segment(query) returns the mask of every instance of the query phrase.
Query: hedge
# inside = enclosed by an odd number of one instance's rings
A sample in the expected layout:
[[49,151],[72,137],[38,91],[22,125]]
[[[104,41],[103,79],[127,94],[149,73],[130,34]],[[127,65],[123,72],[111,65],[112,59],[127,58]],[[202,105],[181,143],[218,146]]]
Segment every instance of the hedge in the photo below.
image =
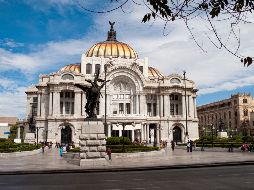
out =
[[106,144],[109,145],[118,145],[123,144],[128,145],[132,144],[131,140],[127,137],[108,137],[106,140]]
[[107,145],[106,147],[111,149],[112,153],[117,153],[130,152],[128,153],[133,152],[143,152],[159,150],[159,147],[151,147],[140,145],[123,145],[125,146],[121,145]]
[[0,142],[0,153],[8,153],[13,152],[30,151],[35,150],[41,148],[41,147],[40,143],[39,145],[30,144],[26,143],[16,144],[18,143],[12,143],[7,141],[5,142]]
[[68,152],[79,153],[80,151],[80,147],[76,147],[74,148],[69,150]]

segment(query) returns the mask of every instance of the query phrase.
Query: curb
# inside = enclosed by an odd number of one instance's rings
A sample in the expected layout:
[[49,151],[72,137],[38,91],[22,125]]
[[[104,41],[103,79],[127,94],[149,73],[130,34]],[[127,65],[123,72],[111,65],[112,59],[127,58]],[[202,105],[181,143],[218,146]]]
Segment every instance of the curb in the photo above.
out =
[[119,168],[113,168],[93,169],[82,169],[58,170],[33,170],[13,171],[0,171],[0,175],[19,175],[40,174],[52,174],[73,173],[85,173],[106,172],[113,172],[134,171],[142,171],[155,170],[176,169],[200,168],[211,167],[231,166],[250,165],[254,165],[254,161],[245,161],[241,162],[225,162],[215,163],[199,164],[179,165],[169,165],[155,166],[139,167]]

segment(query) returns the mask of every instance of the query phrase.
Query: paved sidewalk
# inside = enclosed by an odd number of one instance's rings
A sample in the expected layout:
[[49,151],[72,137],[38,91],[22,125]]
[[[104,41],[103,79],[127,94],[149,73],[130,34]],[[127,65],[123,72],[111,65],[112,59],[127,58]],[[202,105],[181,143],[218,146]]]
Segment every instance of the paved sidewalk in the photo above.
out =
[[105,170],[109,171],[116,170],[141,169],[164,168],[189,167],[207,166],[216,165],[241,164],[246,163],[250,164],[254,164],[254,152],[207,152],[195,151],[191,153],[187,153],[186,151],[181,149],[177,149],[173,152],[166,148],[164,154],[158,154],[157,156],[129,157],[119,157],[118,155],[112,154],[112,161],[107,161],[108,164],[105,166],[93,166],[84,168],[74,165],[67,163],[64,159],[59,156],[59,149],[51,149],[43,153],[31,156],[16,158],[0,159],[0,174],[11,174],[15,172],[20,173],[36,173],[63,172],[86,171],[100,171]]

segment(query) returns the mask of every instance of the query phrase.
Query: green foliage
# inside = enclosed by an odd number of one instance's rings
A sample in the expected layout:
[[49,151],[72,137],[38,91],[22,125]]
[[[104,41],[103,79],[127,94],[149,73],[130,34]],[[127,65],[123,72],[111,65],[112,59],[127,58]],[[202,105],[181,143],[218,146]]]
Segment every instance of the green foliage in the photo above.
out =
[[109,145],[118,145],[123,144],[128,145],[132,144],[131,140],[127,137],[110,137],[106,139],[106,144]]
[[76,153],[80,152],[80,147],[76,147],[74,148],[69,150],[68,152],[71,152]]
[[4,138],[0,138],[0,144],[2,142],[6,142],[8,140]]
[[4,153],[17,152],[26,151],[30,151],[41,148],[41,145],[37,145],[24,143],[19,144],[11,142],[12,141],[7,141],[3,142],[0,142],[0,153]]
[[159,147],[150,147],[142,145],[125,145],[123,150],[123,145],[107,145],[107,148],[110,148],[113,154],[114,153],[125,153],[140,152],[155,151],[159,150]]
[[18,126],[15,125],[11,126],[10,131],[9,139],[13,140],[12,141],[16,138],[17,134],[17,127]]

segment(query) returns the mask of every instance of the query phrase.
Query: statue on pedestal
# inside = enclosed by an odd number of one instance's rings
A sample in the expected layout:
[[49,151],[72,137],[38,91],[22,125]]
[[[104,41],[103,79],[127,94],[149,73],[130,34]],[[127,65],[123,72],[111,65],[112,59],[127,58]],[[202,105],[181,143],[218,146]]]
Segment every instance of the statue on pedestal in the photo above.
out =
[[[86,103],[85,107],[85,111],[87,114],[87,118],[97,118],[97,116],[96,111],[99,106],[100,101],[99,100],[100,96],[102,96],[100,92],[100,91],[109,80],[106,81],[102,79],[99,79],[99,76],[100,70],[97,70],[96,74],[95,72],[95,77],[93,81],[89,79],[87,80],[86,81],[92,85],[90,86],[85,86],[78,84],[73,85],[83,90],[86,94],[87,103]],[[101,83],[99,86],[98,82],[102,82]]]

